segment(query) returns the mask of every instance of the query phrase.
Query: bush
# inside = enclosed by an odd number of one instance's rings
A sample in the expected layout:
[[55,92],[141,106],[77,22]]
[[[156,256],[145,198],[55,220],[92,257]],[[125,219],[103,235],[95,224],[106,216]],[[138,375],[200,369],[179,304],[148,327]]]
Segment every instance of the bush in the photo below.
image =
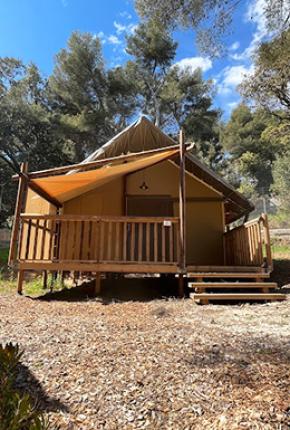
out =
[[48,426],[42,412],[37,409],[37,405],[33,404],[32,400],[28,394],[20,394],[15,388],[15,384],[17,373],[17,369],[22,353],[19,349],[19,345],[14,345],[10,343],[5,346],[0,345],[0,430],[41,430],[48,429]]

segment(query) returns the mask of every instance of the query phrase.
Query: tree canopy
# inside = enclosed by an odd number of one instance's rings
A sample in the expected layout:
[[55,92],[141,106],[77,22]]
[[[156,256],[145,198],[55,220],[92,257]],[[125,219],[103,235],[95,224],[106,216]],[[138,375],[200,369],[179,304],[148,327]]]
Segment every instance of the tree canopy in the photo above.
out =
[[268,42],[262,43],[255,55],[254,72],[245,80],[241,86],[241,92],[247,100],[255,101],[260,106],[270,111],[276,115],[280,115],[280,119],[290,121],[290,33],[290,29]]
[[[233,15],[237,8],[242,2],[241,0],[139,0],[135,0],[136,10],[143,19],[154,20],[168,28],[174,29],[178,27],[185,28],[191,28],[196,30],[196,37],[197,43],[201,51],[212,56],[219,56],[225,49],[224,37],[229,33],[232,23]],[[290,0],[265,0],[262,6],[265,18],[269,31],[281,32],[289,27],[290,19]]]

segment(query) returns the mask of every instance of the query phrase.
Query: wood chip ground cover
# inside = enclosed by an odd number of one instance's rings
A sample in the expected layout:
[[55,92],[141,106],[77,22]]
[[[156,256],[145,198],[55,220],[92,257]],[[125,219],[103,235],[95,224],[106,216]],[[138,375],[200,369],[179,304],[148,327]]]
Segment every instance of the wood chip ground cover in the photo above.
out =
[[42,407],[47,411],[52,429],[201,429],[288,429],[290,422],[289,382],[290,378],[290,316],[289,301],[264,305],[228,306],[211,305],[202,307],[194,304],[191,300],[155,300],[147,302],[127,302],[104,305],[98,299],[81,302],[66,302],[46,301],[8,295],[0,297],[0,342],[18,342],[25,351],[17,384],[41,400]]

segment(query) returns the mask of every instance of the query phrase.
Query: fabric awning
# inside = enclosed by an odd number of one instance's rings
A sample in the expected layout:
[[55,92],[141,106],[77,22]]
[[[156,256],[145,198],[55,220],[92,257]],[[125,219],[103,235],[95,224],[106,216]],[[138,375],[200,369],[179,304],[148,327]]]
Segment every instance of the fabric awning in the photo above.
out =
[[107,164],[97,169],[81,172],[56,176],[51,176],[38,179],[32,179],[31,182],[34,183],[50,196],[56,199],[61,203],[72,199],[83,193],[87,192],[103,185],[118,177],[137,171],[158,163],[174,156],[179,152],[177,148],[170,150],[165,150],[152,155],[139,155],[131,161],[126,161],[121,164]]

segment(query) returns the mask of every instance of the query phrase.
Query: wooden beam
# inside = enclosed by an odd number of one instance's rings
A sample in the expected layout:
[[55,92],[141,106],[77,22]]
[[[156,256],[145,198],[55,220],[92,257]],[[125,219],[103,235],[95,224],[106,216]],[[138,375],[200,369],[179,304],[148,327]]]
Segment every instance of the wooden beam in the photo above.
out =
[[179,168],[179,219],[180,227],[179,231],[180,235],[179,239],[180,243],[179,250],[180,251],[179,260],[180,275],[179,280],[179,296],[182,297],[184,296],[184,280],[183,275],[186,271],[186,208],[186,201],[185,178],[185,149],[184,134],[183,130],[180,130],[179,141],[179,155],[180,159]]
[[16,257],[17,245],[19,234],[20,220],[20,216],[24,205],[27,188],[27,180],[25,174],[28,169],[28,163],[26,162],[21,164],[20,171],[20,177],[16,202],[15,209],[14,218],[11,237],[10,244],[10,248],[8,260],[8,265],[11,266],[15,261]]
[[[116,157],[112,157],[100,160],[97,160],[85,163],[84,162],[45,170],[33,172],[29,172],[29,179],[33,179],[62,174],[64,174],[74,170],[81,171],[87,170],[110,163],[126,161],[135,158],[152,155],[171,150],[176,150],[177,154],[180,145],[173,145],[171,146],[141,152],[122,155]],[[189,150],[192,146],[191,144],[187,144],[185,149]],[[12,180],[17,180],[20,175],[14,175]]]
[[141,263],[142,264],[134,263],[109,263],[87,262],[79,262],[75,261],[67,262],[57,262],[47,261],[19,261],[19,268],[22,270],[30,270],[41,271],[46,270],[55,271],[59,270],[87,272],[104,272],[127,273],[171,273],[178,274],[178,266],[174,264],[151,263],[147,264]]
[[183,130],[180,130],[180,154],[179,152],[180,157],[180,161],[179,172],[180,172],[179,179],[179,211],[180,233],[180,268],[182,273],[184,273],[186,266],[186,245],[185,241],[186,221],[185,211],[186,207],[185,206],[186,202],[185,179],[185,154],[184,135]]

